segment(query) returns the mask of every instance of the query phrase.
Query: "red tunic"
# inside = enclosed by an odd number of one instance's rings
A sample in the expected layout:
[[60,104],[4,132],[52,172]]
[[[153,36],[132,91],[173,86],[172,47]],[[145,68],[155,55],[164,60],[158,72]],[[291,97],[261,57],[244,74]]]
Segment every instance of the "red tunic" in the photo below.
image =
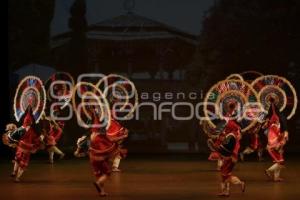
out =
[[60,128],[51,128],[49,134],[46,138],[47,147],[48,146],[55,146],[57,142],[58,142],[62,135],[62,129]]
[[35,131],[31,128],[22,136],[22,137],[19,142],[17,148],[16,152],[15,161],[19,164],[20,168],[25,169],[28,165],[30,159],[30,155],[31,153],[35,153],[40,146],[40,140],[39,135],[37,135]]
[[235,166],[236,161],[235,163],[231,158],[223,158],[222,161],[222,165],[220,170],[221,174],[222,181],[224,181],[230,177]]
[[240,147],[240,139],[241,135],[240,130],[240,126],[233,121],[231,119],[227,124],[224,131],[226,136],[228,134],[233,134],[235,138],[235,144],[234,149],[232,153],[232,157],[237,160],[238,158],[238,154]]
[[224,130],[224,132],[227,136],[227,134],[234,136],[235,140],[235,143],[231,156],[227,157],[223,157],[222,161],[221,172],[222,181],[224,181],[230,177],[237,161],[238,159],[238,154],[240,147],[240,126],[238,125],[233,121],[229,121],[226,126]]
[[208,160],[213,161],[219,160],[220,158],[220,156],[218,152],[216,151],[212,151],[209,156],[208,159]]
[[[219,152],[215,151],[211,151],[210,156],[209,154],[208,160],[213,161],[221,159],[221,154],[220,156]],[[221,135],[216,139],[214,141],[215,146],[217,146],[221,145],[222,141],[224,137],[224,135],[222,132]]]
[[261,146],[261,144],[259,140],[259,135],[257,134],[251,134],[250,137],[250,145],[251,149],[256,150],[260,148]]
[[285,142],[285,138],[284,137],[282,132],[281,134],[280,125],[280,121],[278,116],[274,111],[274,105],[273,107],[273,114],[270,119],[268,127],[268,143],[267,148],[269,153],[273,160],[273,162],[277,162],[280,163],[284,162],[283,153],[283,146]]
[[109,164],[109,159],[114,156],[117,150],[117,145],[113,142],[109,140],[105,134],[101,134],[94,131],[91,135],[89,154],[90,162],[92,166],[94,174],[97,178],[105,174],[109,175],[111,171],[111,167]]
[[278,125],[274,124],[273,124],[269,127],[268,132],[268,143],[267,148],[270,155],[273,160],[273,162],[284,162],[283,151],[284,138],[280,131],[280,127]]
[[125,128],[121,126],[121,124],[115,120],[113,119],[112,118],[111,123],[108,129],[106,134],[107,134],[108,137],[115,139],[117,139],[121,137],[126,137],[125,132]]
[[[112,119],[111,123],[108,129],[105,134],[101,133],[101,129],[96,127],[91,129],[92,133],[90,139],[89,155],[91,164],[94,172],[94,175],[98,178],[104,174],[109,175],[111,171],[111,166],[108,161],[118,155],[125,151],[121,149],[118,142],[127,136],[124,128],[116,121]],[[95,125],[99,124],[98,118],[94,117],[93,124]]]
[[97,133],[98,132],[93,132],[91,136],[90,145],[90,154],[94,159],[101,160],[105,158],[111,154],[115,149],[116,148],[116,144],[110,140],[109,140],[105,134]]
[[121,144],[124,139],[129,136],[127,135],[127,130],[118,122],[116,120],[112,119],[111,124],[108,130],[107,131],[107,137],[111,139],[110,140],[114,141],[118,146],[118,155],[122,157],[122,158],[126,157],[127,153],[127,149],[121,147]]

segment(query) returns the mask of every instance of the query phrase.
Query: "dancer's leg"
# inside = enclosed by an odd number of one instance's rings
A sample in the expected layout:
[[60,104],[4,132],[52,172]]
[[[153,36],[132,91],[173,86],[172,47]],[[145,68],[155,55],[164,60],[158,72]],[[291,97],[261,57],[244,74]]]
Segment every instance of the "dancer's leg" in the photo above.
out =
[[20,178],[23,174],[24,170],[23,168],[19,167],[15,178],[15,182],[20,182]]
[[104,184],[108,177],[108,175],[104,174],[102,175],[97,179],[96,183],[96,187],[100,188],[99,189],[98,191],[100,196],[105,196],[109,195],[105,192],[104,188]]
[[54,152],[50,150],[48,151],[49,155],[49,161],[52,165],[54,161]]
[[17,163],[15,160],[14,164],[13,171],[11,175],[13,177],[15,177],[17,174],[19,167],[18,161]]
[[217,170],[221,170],[221,167],[223,163],[222,159],[218,159],[217,162]]
[[113,173],[114,172],[120,172],[121,170],[119,168],[120,163],[121,159],[121,157],[122,156],[118,155],[114,158],[112,168]]
[[241,187],[241,191],[244,192],[245,190],[245,182],[241,181],[237,176],[230,176],[229,181],[230,183],[236,185],[240,185]]
[[282,181],[284,180],[280,177],[280,173],[281,171],[284,167],[284,165],[278,163],[278,165],[276,166],[278,166],[274,171],[274,181]]

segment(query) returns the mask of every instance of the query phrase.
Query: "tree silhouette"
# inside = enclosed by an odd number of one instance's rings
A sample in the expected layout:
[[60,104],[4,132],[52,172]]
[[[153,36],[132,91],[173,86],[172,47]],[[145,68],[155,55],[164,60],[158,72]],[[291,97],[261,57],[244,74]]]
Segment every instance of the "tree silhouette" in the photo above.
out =
[[76,0],[73,4],[70,9],[71,16],[69,19],[69,28],[72,30],[71,35],[71,40],[69,44],[68,59],[68,69],[71,69],[72,73],[77,75],[80,73],[84,72],[87,66],[87,41],[86,36],[87,26],[87,22],[85,17],[86,11],[86,4],[85,0]]
[[252,69],[261,71],[265,73],[269,73],[286,74],[286,68],[292,63],[298,67],[300,63],[300,38],[298,21],[300,12],[299,7],[299,1],[295,0],[221,0],[210,9],[204,19],[201,37],[200,52],[203,58],[202,62],[205,67],[212,68],[219,73],[224,75],[235,72]]

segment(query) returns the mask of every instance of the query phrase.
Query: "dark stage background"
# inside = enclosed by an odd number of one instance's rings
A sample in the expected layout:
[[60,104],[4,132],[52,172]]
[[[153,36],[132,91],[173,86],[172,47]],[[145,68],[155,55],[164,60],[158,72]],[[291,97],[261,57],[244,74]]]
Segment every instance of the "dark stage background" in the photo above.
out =
[[[139,92],[158,93],[162,95],[166,92],[183,93],[194,92],[198,94],[205,93],[210,86],[232,73],[239,73],[249,70],[255,70],[265,74],[281,75],[290,80],[300,95],[300,28],[299,24],[300,2],[296,0],[222,0],[188,1],[180,0],[150,1],[140,0],[114,1],[72,0],[68,1],[42,0],[10,0],[8,4],[9,70],[7,93],[1,97],[1,129],[3,133],[6,123],[14,121],[12,110],[13,98],[18,81],[26,73],[39,75],[44,78],[53,71],[66,71],[71,73],[75,79],[81,73],[121,73],[129,77],[136,85]],[[142,119],[129,121],[124,124],[131,130],[129,139],[125,144],[131,153],[207,153],[206,138],[200,128],[197,120],[181,121],[172,120],[168,115],[157,121],[151,120],[151,111],[145,110],[141,113]],[[64,151],[73,152],[76,140],[85,130],[77,127],[75,118],[67,123],[60,146]],[[300,117],[298,112],[289,122],[290,140],[287,146],[287,152],[300,152]],[[3,157],[10,155],[10,151],[0,143],[0,151]],[[196,103],[203,100],[200,94],[197,99],[190,102]],[[165,102],[163,98],[158,101],[149,99],[158,103]],[[247,144],[247,136],[243,142]],[[173,102],[179,101],[173,98]]]

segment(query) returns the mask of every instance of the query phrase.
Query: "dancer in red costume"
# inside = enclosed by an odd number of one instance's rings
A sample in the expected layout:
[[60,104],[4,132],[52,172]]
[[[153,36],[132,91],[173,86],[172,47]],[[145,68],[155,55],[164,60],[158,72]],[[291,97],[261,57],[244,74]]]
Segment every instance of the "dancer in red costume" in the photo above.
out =
[[[114,158],[121,153],[120,145],[119,147],[118,142],[122,140],[128,136],[128,130],[124,128],[116,121],[112,119],[110,126],[106,131],[104,128],[91,128],[91,133],[89,141],[88,136],[84,136],[79,139],[77,143],[77,149],[74,155],[80,157],[84,155],[84,149],[88,151],[90,161],[96,180],[93,184],[96,188],[100,196],[108,196],[104,189],[104,184],[111,172],[112,165],[111,163]],[[95,111],[92,111],[93,119],[93,127],[100,125],[99,119],[97,117]]]
[[[115,115],[115,111],[111,111],[112,115],[111,120],[111,125],[107,133],[110,138],[119,138],[123,136],[124,135],[124,131],[126,131],[126,129],[115,119],[116,113]],[[118,146],[119,150],[117,154],[115,156],[113,160],[112,167],[112,172],[120,172],[121,170],[119,168],[120,163],[121,159],[125,158],[127,154],[127,149],[121,147],[123,142],[126,137],[124,137],[124,139],[119,139],[115,140]]]
[[12,177],[15,177],[15,182],[19,182],[22,175],[24,171],[27,167],[29,163],[31,154],[36,152],[40,147],[41,142],[43,138],[39,135],[38,134],[35,127],[34,126],[34,118],[32,114],[32,110],[31,107],[28,107],[25,113],[25,115],[22,126],[13,133],[12,132],[12,137],[16,138],[20,138],[19,139],[16,151],[14,166],[13,170]]
[[280,177],[280,173],[282,169],[283,167],[284,169],[284,155],[283,157],[284,150],[284,146],[288,140],[288,133],[286,125],[286,120],[275,105],[276,104],[272,103],[269,110],[267,117],[266,123],[268,135],[268,142],[267,149],[274,163],[273,165],[266,170],[265,171],[265,175],[266,173],[267,177],[274,181],[280,181],[284,180]]
[[259,134],[261,128],[261,124],[258,124],[255,128],[250,130],[251,131],[250,136],[250,145],[245,148],[240,154],[240,157],[243,162],[244,160],[245,155],[247,155],[251,154],[255,152],[257,152],[258,160],[261,161],[263,160],[263,155],[264,147],[261,140],[261,136]]
[[[44,132],[45,138],[44,142],[49,155],[49,163],[52,164],[54,163],[54,154],[58,154],[60,159],[64,158],[65,154],[56,146],[62,135],[65,124],[65,121],[60,119],[64,116],[64,112],[68,109],[63,109],[69,104],[72,94],[72,90],[74,83],[74,81],[71,75],[65,72],[58,72],[50,76],[50,78],[45,82],[45,86],[48,94],[47,97],[47,107],[45,112],[47,117],[44,117],[45,121],[44,126]],[[57,81],[62,81],[59,83],[55,82]]]
[[53,164],[54,160],[54,155],[55,153],[59,155],[60,156],[59,159],[62,159],[65,155],[56,145],[57,143],[60,139],[62,135],[62,129],[57,122],[47,120],[47,121],[44,128],[44,136],[45,134],[44,142],[46,146],[46,150],[48,151],[49,155],[49,163]]
[[220,170],[221,174],[221,192],[217,195],[220,196],[225,197],[229,197],[230,195],[230,184],[239,185],[241,186],[241,191],[244,192],[245,190],[245,183],[242,181],[236,176],[232,175],[232,172],[236,163],[238,159],[238,153],[240,146],[240,137],[241,139],[240,127],[236,122],[232,120],[228,120],[222,132],[223,135],[224,133],[224,138],[222,139],[220,144],[210,143],[210,148],[213,150],[218,151],[222,158],[222,165]]
[[[204,122],[201,122],[200,125],[202,125],[203,129],[207,134],[209,138],[207,141],[208,143],[213,140],[214,146],[219,146],[224,138],[224,135],[221,130],[224,128],[224,124],[223,122],[219,123],[215,129],[210,128],[208,124]],[[219,152],[215,150],[211,149],[211,152],[208,158],[209,161],[217,161],[217,170],[220,171],[222,164],[222,158]]]

